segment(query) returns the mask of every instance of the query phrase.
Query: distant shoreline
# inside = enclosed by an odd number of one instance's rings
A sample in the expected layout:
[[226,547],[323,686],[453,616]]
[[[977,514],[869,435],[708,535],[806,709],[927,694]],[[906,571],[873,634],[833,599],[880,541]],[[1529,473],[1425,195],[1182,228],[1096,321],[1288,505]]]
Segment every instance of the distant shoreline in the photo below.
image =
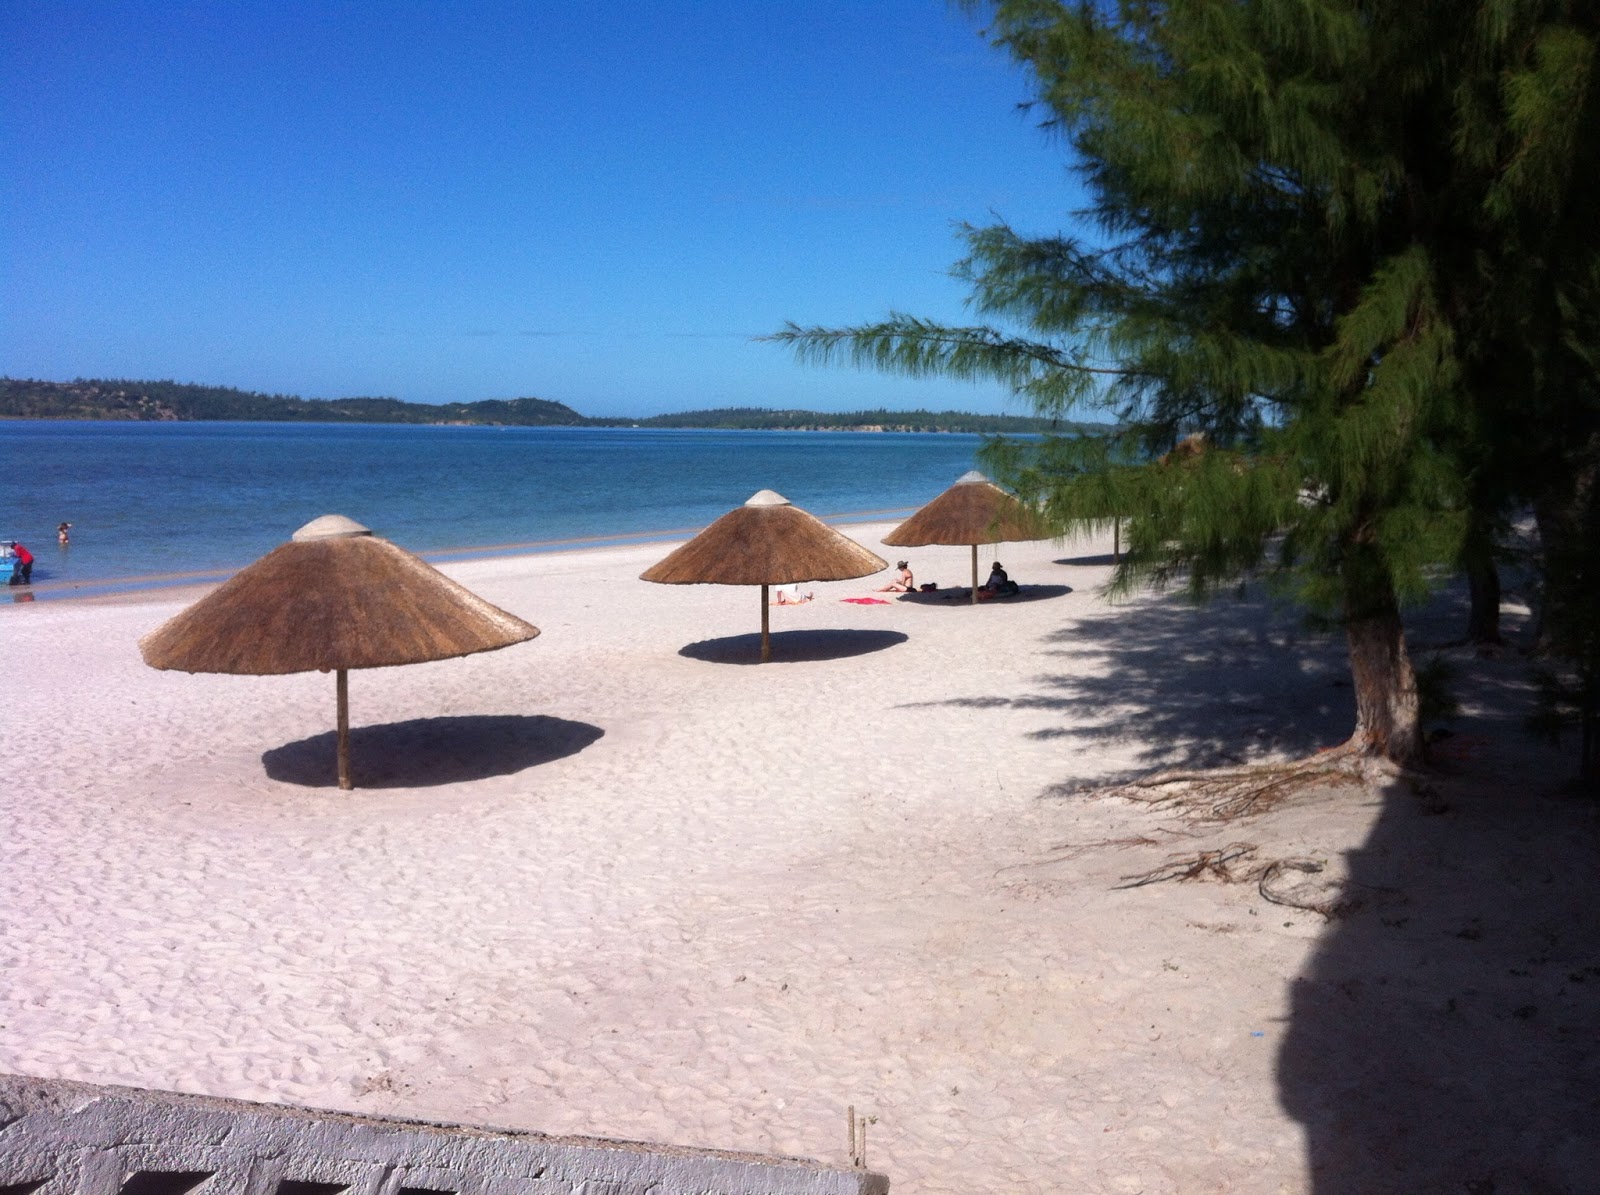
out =
[[[227,425],[263,424],[317,427],[457,427],[489,430],[640,431],[726,431],[889,434],[986,434],[958,427],[931,427],[817,424],[773,426],[738,426],[719,424],[674,424],[669,427],[640,422],[565,424],[521,424],[451,420],[424,422],[351,419],[347,420],[309,420],[250,418],[226,419],[137,419],[71,415],[41,416],[0,413],[0,424],[29,422],[126,424],[142,423],[222,424]],[[1029,431],[1013,434],[1037,434]]]
[[[151,599],[171,595],[176,591],[209,589],[223,582],[251,562],[245,560],[231,567],[76,580],[39,580],[28,586],[0,587],[0,608],[43,601],[106,601]],[[423,549],[414,554],[436,566],[487,560],[512,560],[522,557],[588,552],[686,540],[703,528],[684,527],[492,544]],[[833,526],[891,526],[914,511],[911,507],[824,514],[817,516]]]
[[639,428],[644,429],[830,431],[836,432],[1008,434],[1073,433],[1105,426],[1023,415],[987,415],[955,411],[893,411],[882,409],[842,412],[735,407],[636,417],[589,417],[557,401],[531,397],[436,404],[406,402],[391,398],[310,399],[177,382],[79,379],[71,382],[0,378],[0,420],[49,420],[113,422],[244,422],[450,426]]

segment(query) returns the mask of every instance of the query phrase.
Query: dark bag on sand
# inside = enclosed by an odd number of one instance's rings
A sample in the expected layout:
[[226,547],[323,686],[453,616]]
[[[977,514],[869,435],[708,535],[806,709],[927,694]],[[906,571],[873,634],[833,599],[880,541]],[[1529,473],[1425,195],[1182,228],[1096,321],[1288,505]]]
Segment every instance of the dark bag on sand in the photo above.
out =
[[927,582],[920,585],[920,592],[929,593],[938,591],[938,584],[933,582]]

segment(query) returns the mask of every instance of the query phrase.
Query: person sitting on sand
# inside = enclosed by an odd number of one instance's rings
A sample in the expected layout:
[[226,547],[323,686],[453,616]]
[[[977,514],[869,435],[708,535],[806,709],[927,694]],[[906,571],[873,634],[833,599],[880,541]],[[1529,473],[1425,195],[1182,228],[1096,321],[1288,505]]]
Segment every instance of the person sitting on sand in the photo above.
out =
[[899,571],[895,580],[877,589],[877,592],[908,593],[916,591],[913,574],[906,560],[897,561],[896,567]]
[[775,592],[776,600],[772,603],[779,606],[803,604],[814,599],[814,592],[800,593],[799,583],[787,585],[781,585],[777,587]]
[[1014,595],[1020,591],[1018,584],[1012,581],[999,562],[994,561],[988,579],[979,589],[979,598]]

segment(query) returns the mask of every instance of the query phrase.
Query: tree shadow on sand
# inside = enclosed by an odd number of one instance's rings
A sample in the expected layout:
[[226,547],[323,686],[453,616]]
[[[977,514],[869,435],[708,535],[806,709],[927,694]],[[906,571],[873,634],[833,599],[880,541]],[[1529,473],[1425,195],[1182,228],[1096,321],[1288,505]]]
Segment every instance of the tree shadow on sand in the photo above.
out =
[[[899,631],[846,629],[806,629],[770,633],[772,664],[834,660],[864,655],[906,642],[909,636]],[[688,658],[714,663],[743,665],[760,663],[760,637],[758,633],[697,641],[681,647],[679,654]]]
[[1278,1058],[1278,1088],[1283,1105],[1304,1127],[1314,1195],[1364,1195],[1368,1192],[1539,1193],[1593,1191],[1600,1172],[1600,933],[1592,898],[1600,886],[1594,803],[1532,792],[1517,785],[1461,793],[1444,784],[1444,800],[1422,801],[1406,785],[1385,792],[1381,814],[1361,848],[1347,854],[1347,894],[1383,894],[1383,899],[1340,918],[1326,929],[1310,962],[1291,983],[1289,1024]]
[[1084,784],[1105,784],[1159,767],[1231,765],[1273,755],[1302,756],[1347,738],[1354,721],[1354,705],[1341,638],[1306,630],[1297,614],[1276,609],[1259,593],[1198,607],[1174,598],[1130,603],[1109,615],[1065,626],[1044,637],[1038,659],[1045,669],[1023,693],[969,695],[927,704],[976,708],[1012,708],[1064,715],[1059,724],[1033,725],[1026,737],[1060,740],[1065,748],[1128,747],[1139,766],[1135,771],[1085,773],[1062,784],[1063,792]]
[[[1277,1096],[1305,1131],[1310,1189],[1316,1195],[1431,1192],[1491,1195],[1593,1191],[1600,1166],[1600,923],[1592,907],[1600,882],[1600,804],[1559,794],[1559,782],[1576,771],[1572,756],[1528,741],[1519,727],[1532,695],[1525,664],[1512,649],[1482,654],[1456,642],[1465,618],[1465,596],[1452,590],[1406,620],[1419,663],[1438,651],[1461,671],[1456,688],[1470,703],[1435,748],[1435,774],[1373,793],[1348,788],[1349,816],[1367,821],[1375,794],[1380,806],[1364,843],[1342,854],[1336,913],[1299,976],[1261,974],[1263,985],[1289,984],[1289,1015],[1278,1059]],[[1270,753],[1296,759],[1346,739],[1355,722],[1343,637],[1304,630],[1298,617],[1250,596],[1197,608],[1173,599],[1142,601],[1046,635],[1041,659],[1055,662],[1022,693],[980,693],[945,704],[1061,712],[1059,725],[1018,727],[1017,734],[1060,741],[1076,774],[1042,795],[1052,797],[1167,766],[1228,764]],[[1070,748],[1114,746],[1146,767],[1110,777],[1081,771],[1093,766]],[[1241,837],[1271,841],[1272,817],[1217,827],[1218,843]]]
[[[508,775],[580,752],[604,735],[601,729],[590,724],[547,716],[483,715],[427,718],[350,729],[351,769],[357,789],[438,786]],[[261,757],[269,779],[312,788],[336,787],[336,734],[331,731],[265,751]]]
[[[1482,652],[1460,641],[1469,605],[1464,589],[1451,588],[1408,619],[1408,643],[1420,663],[1438,653],[1460,672],[1454,688],[1470,704],[1433,749],[1434,769],[1421,795],[1406,782],[1389,785],[1366,841],[1344,856],[1352,909],[1327,927],[1310,962],[1292,983],[1289,1026],[1278,1057],[1279,1098],[1305,1129],[1314,1195],[1393,1191],[1498,1194],[1596,1191],[1600,1159],[1600,923],[1593,896],[1600,888],[1600,804],[1564,793],[1563,783],[1576,773],[1575,753],[1531,741],[1520,725],[1535,697],[1527,663],[1512,647]],[[1508,617],[1505,628],[1512,644],[1527,630]]]

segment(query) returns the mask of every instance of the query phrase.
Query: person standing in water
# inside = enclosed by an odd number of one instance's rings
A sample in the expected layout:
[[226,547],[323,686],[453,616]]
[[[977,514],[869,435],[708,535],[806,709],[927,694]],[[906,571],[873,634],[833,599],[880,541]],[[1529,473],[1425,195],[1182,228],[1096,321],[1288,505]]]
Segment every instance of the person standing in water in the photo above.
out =
[[19,567],[14,575],[12,584],[31,585],[31,574],[35,556],[20,542],[14,542],[13,551],[19,563]]
[[64,547],[70,545],[70,529],[72,525],[70,522],[61,522],[57,529],[58,543]]

